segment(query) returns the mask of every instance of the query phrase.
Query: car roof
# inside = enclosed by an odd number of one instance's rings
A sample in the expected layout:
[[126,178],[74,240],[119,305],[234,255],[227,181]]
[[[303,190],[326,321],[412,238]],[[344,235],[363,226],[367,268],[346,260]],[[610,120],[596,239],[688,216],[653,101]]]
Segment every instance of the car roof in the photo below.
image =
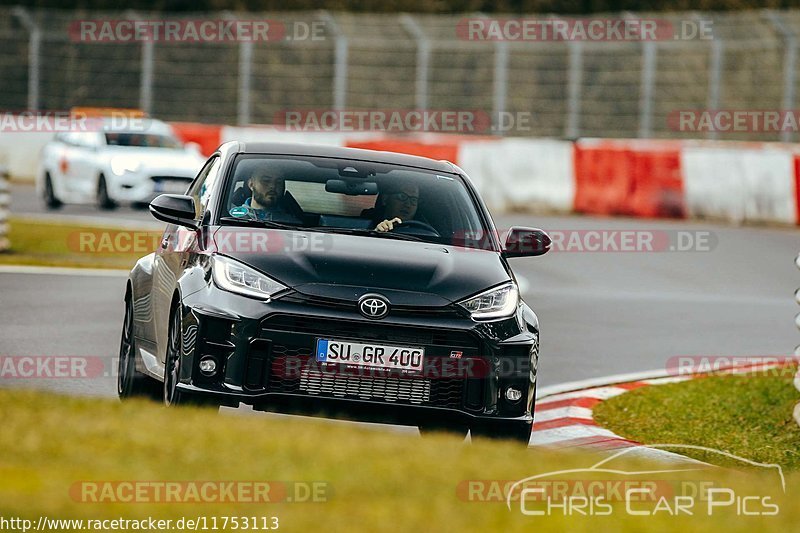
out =
[[450,162],[431,159],[424,157],[392,152],[381,151],[325,145],[320,145],[301,143],[251,142],[239,142],[239,152],[247,154],[263,154],[296,155],[336,158],[375,162],[393,165],[406,166],[448,173],[457,173],[458,169]]

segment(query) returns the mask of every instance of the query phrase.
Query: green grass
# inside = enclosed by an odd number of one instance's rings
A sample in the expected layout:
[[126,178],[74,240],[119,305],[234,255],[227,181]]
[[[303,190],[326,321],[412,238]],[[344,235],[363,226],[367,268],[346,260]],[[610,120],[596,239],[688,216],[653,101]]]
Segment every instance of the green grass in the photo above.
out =
[[69,267],[130,269],[140,257],[152,252],[160,239],[160,232],[56,223],[15,218],[11,217],[10,222],[9,238],[11,242],[11,250],[0,254],[0,264],[8,264]]
[[[646,443],[677,443],[698,445],[718,449],[759,462],[779,464],[785,468],[797,470],[800,466],[800,428],[792,417],[794,407],[800,400],[800,394],[792,384],[793,367],[768,371],[764,374],[748,376],[722,375],[638,389],[601,403],[592,414],[599,424],[627,438]],[[711,456],[701,452],[688,452],[699,459],[716,463],[731,464],[719,455]]]
[[[478,442],[468,446],[447,435],[425,438],[300,418],[272,418],[222,415],[203,409],[169,410],[151,403],[56,396],[22,389],[0,390],[0,411],[3,415],[0,440],[0,516],[36,519],[41,515],[60,518],[143,518],[176,519],[182,516],[279,516],[283,531],[509,531],[594,531],[611,528],[622,531],[670,531],[679,528],[743,531],[762,526],[785,531],[800,522],[800,506],[796,505],[800,474],[790,477],[786,495],[781,493],[774,475],[760,472],[740,473],[714,469],[698,475],[743,493],[771,494],[780,507],[779,516],[744,519],[730,509],[710,517],[700,512],[693,516],[629,517],[618,504],[612,516],[523,516],[516,506],[510,512],[503,503],[469,502],[457,496],[457,486],[465,480],[512,480],[549,471],[590,466],[597,458],[586,454],[525,450],[514,444],[502,442]],[[235,480],[327,482],[329,501],[315,503],[219,504],[112,503],[104,504],[77,502],[68,492],[76,482],[119,481]],[[638,470],[654,468],[641,462],[616,460],[615,467]]]

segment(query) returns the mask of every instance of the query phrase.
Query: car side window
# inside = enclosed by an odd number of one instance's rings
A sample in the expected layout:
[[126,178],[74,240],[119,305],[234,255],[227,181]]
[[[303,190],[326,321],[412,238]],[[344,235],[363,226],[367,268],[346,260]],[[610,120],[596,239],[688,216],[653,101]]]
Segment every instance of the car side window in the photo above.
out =
[[188,195],[193,197],[195,203],[196,215],[196,220],[200,220],[204,213],[209,202],[213,188],[219,173],[220,161],[220,156],[216,156],[207,162],[189,189]]

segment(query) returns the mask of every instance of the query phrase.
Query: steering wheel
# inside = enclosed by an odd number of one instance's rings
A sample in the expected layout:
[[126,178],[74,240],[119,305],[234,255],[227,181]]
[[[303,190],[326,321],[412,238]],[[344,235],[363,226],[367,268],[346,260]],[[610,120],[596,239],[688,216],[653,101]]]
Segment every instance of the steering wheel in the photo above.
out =
[[393,231],[402,233],[406,233],[401,230],[407,229],[416,230],[409,233],[419,233],[420,231],[430,234],[431,236],[440,237],[439,232],[428,223],[416,220],[403,221],[401,224],[395,226]]

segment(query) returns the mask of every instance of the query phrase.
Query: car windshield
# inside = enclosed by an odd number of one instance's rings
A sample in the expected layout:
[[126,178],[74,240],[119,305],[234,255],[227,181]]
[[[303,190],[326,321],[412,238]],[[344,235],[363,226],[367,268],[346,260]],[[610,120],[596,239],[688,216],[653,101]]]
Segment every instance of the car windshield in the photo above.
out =
[[179,149],[183,146],[177,139],[169,135],[153,134],[129,132],[105,132],[106,143],[111,146],[138,147],[163,148]]
[[[392,238],[461,246],[491,248],[482,219],[460,175],[388,164],[320,157],[260,155],[240,155],[235,161],[232,176],[226,188],[221,223],[227,225],[260,225],[276,228],[295,228],[332,233],[344,233],[374,238]],[[377,231],[379,224],[392,220],[391,231]]]

